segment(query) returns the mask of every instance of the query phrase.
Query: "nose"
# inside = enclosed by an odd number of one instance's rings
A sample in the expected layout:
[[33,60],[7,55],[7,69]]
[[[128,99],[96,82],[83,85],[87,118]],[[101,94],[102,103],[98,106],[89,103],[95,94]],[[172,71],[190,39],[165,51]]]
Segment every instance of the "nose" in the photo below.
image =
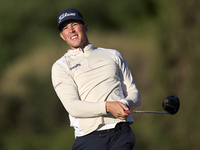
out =
[[73,25],[72,27],[71,25],[69,30],[71,34],[72,32],[73,34],[74,30]]

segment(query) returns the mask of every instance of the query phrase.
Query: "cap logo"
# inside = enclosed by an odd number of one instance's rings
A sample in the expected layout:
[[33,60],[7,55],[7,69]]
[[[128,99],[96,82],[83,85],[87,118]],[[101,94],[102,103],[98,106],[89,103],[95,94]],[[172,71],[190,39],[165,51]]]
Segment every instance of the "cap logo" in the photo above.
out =
[[65,17],[72,16],[76,16],[76,13],[70,13],[72,12],[68,13],[63,13],[61,16],[60,14],[59,20],[59,24]]

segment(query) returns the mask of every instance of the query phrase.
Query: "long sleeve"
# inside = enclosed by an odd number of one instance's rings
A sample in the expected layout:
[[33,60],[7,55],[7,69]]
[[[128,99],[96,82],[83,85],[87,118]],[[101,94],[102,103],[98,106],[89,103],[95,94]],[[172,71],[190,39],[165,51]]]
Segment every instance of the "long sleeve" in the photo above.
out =
[[65,108],[71,116],[76,117],[96,117],[101,115],[106,114],[105,102],[93,102],[81,101],[79,95],[76,83],[74,81],[68,72],[64,67],[57,63],[55,63],[52,68],[52,82],[55,90],[58,96]]
[[134,109],[140,106],[141,104],[141,98],[140,94],[138,90],[135,82],[132,75],[127,63],[123,57],[118,51],[116,54],[118,59],[118,63],[120,70],[120,74],[121,84],[124,96],[125,96],[125,102],[128,106],[130,109]]

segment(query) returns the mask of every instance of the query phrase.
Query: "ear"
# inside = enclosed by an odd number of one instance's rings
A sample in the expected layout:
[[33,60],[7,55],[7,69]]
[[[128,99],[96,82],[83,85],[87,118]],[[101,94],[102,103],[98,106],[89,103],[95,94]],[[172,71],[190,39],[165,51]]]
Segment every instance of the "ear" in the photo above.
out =
[[60,32],[60,36],[65,42],[65,39],[62,33],[63,32]]
[[88,24],[86,22],[84,25],[85,32],[87,32],[89,28]]

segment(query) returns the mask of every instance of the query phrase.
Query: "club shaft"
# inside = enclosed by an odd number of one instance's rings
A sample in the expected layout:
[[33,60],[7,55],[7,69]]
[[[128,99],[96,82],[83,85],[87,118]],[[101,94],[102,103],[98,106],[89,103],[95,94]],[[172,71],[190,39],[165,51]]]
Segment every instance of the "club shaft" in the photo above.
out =
[[131,113],[149,113],[162,114],[168,114],[168,112],[156,111],[131,111]]
[[129,113],[127,114],[134,113],[148,113],[161,114],[170,114],[168,112],[154,111],[137,111],[125,110],[125,113]]

